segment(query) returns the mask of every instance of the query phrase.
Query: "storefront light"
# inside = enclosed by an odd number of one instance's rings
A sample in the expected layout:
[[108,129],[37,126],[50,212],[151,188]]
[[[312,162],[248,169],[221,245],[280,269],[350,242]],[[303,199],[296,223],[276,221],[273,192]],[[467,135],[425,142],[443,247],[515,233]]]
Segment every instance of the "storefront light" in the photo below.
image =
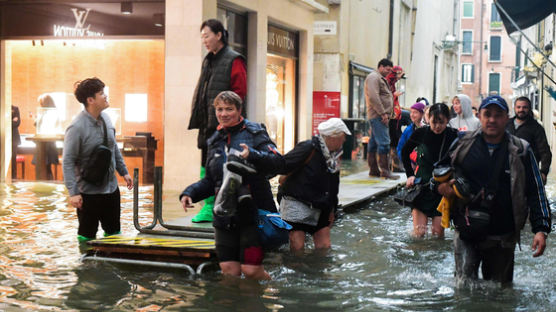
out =
[[[103,40],[83,39],[85,40],[64,40],[62,43],[63,46],[69,45],[70,46],[84,48],[91,48],[104,50],[106,47],[106,42],[107,41]],[[57,40],[53,42],[62,42]]]
[[137,94],[125,93],[125,122],[146,122],[148,115],[148,95],[143,93]]
[[156,13],[154,14],[153,15],[153,22],[155,26],[159,27],[163,27],[164,25],[164,14],[162,13]]
[[127,15],[132,14],[133,10],[133,6],[132,2],[121,2],[121,13]]

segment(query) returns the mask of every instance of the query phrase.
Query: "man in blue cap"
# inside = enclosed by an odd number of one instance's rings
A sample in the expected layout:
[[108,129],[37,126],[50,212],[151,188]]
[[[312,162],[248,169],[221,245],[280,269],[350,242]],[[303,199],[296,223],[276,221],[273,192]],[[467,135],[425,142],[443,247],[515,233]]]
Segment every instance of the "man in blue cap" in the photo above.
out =
[[532,245],[533,257],[541,256],[546,246],[546,239],[551,227],[551,215],[545,191],[533,152],[527,142],[506,132],[505,127],[508,121],[508,105],[501,96],[489,96],[483,100],[479,108],[479,117],[481,128],[465,134],[454,142],[445,163],[449,162],[454,170],[454,180],[431,186],[444,196],[454,199],[451,211],[451,218],[456,229],[454,239],[456,274],[458,284],[464,283],[470,279],[477,279],[480,265],[484,280],[491,280],[507,285],[513,282],[514,250],[528,216],[534,236]]

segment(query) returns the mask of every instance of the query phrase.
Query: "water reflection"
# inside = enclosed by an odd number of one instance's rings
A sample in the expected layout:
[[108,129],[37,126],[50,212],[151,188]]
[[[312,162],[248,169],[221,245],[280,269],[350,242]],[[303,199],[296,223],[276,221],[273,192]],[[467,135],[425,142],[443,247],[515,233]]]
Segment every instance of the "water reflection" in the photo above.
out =
[[[0,185],[0,310],[89,310],[184,311],[336,311],[497,310],[528,310],[548,311],[556,302],[556,245],[550,238],[544,257],[532,258],[530,250],[532,235],[528,226],[522,235],[522,251],[517,251],[513,288],[501,288],[493,283],[480,281],[467,288],[456,290],[453,271],[452,231],[447,231],[447,239],[414,239],[409,236],[412,228],[409,208],[402,208],[388,197],[382,198],[352,213],[342,214],[332,231],[333,250],[321,254],[308,247],[301,256],[293,256],[287,249],[267,255],[264,263],[272,277],[272,281],[260,283],[234,278],[226,278],[214,271],[193,278],[185,271],[105,263],[79,262],[80,252],[76,237],[77,222],[74,209],[66,204],[64,185],[22,182],[9,185]],[[132,193],[122,188],[122,233],[129,235],[136,234],[132,222]],[[152,188],[140,188],[141,223],[149,223],[152,217]],[[550,183],[547,192],[551,198],[556,198],[556,188]]]

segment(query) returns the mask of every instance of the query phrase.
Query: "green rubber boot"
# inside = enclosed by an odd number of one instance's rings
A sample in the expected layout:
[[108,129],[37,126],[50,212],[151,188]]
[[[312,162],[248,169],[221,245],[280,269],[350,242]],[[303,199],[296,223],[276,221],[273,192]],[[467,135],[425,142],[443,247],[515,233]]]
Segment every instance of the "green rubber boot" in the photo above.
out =
[[104,232],[103,236],[106,237],[114,235],[118,235],[121,234],[121,231],[117,231],[119,232],[109,234],[109,233]]
[[[212,196],[206,199],[205,198],[204,204],[200,211],[199,211],[197,215],[192,218],[192,222],[197,223],[208,222],[212,222],[213,220],[213,210],[215,198],[216,197]],[[201,176],[200,174],[201,179],[205,177],[206,171],[205,167],[201,167]]]
[[94,238],[90,238],[80,235],[78,235],[77,238],[78,242],[85,242],[96,239]]

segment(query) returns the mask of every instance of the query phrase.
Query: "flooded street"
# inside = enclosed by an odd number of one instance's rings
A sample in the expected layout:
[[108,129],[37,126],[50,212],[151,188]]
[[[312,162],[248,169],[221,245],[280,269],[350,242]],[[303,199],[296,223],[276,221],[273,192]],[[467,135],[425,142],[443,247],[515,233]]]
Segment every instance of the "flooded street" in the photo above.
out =
[[[64,186],[60,184],[20,183],[0,186],[0,311],[116,310],[121,311],[332,311],[460,311],[464,310],[501,311],[549,311],[556,302],[556,243],[550,234],[544,257],[532,258],[530,248],[532,237],[528,226],[522,233],[522,251],[517,251],[513,288],[503,289],[491,283],[481,282],[465,289],[456,290],[453,276],[452,231],[447,231],[447,239],[410,239],[411,222],[409,209],[400,207],[389,197],[380,198],[350,213],[342,213],[332,232],[333,249],[324,255],[309,251],[298,258],[285,251],[268,254],[264,262],[273,280],[261,283],[235,279],[226,279],[213,270],[201,276],[190,277],[186,271],[103,263],[80,262],[80,252],[76,237],[77,222],[74,210],[67,206]],[[134,235],[131,192],[122,189],[122,231],[124,235]],[[152,205],[151,188],[143,187],[141,202],[144,213]],[[556,196],[556,190],[550,183],[547,190],[552,201]],[[148,223],[150,217],[147,212],[141,219]]]

